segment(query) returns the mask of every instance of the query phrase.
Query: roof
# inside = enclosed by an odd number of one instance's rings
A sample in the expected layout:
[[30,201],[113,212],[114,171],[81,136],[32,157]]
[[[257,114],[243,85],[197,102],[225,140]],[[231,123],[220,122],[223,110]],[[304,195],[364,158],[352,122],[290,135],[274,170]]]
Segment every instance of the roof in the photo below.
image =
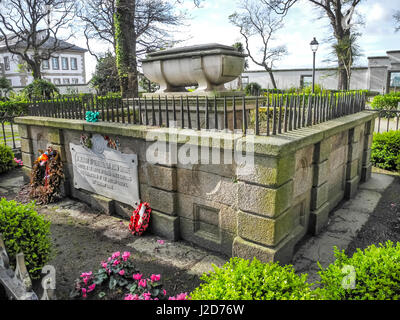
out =
[[[88,50],[75,45],[69,42],[61,40],[57,40],[59,43],[59,47],[60,49],[56,51],[67,50],[84,52],[88,51]],[[46,49],[46,48],[50,48],[54,46],[55,41],[56,41],[54,37],[50,37],[47,41],[42,47]],[[16,45],[18,40],[16,36],[12,37],[11,35],[8,41],[9,45]],[[0,50],[5,49],[6,49],[6,45],[4,39],[4,37],[0,37]],[[20,42],[17,46],[18,47],[24,47],[24,43]]]

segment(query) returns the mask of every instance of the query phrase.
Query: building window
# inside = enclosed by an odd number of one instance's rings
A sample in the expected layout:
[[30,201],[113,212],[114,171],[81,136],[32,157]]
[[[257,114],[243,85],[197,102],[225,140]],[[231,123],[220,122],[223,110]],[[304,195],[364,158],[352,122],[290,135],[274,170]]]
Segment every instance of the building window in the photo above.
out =
[[49,60],[43,60],[42,63],[42,69],[46,70],[49,69],[50,69]]
[[63,84],[70,84],[70,82],[69,78],[63,78]]
[[72,70],[76,70],[78,69],[77,64],[77,58],[71,58],[71,68]]
[[55,70],[59,70],[59,57],[53,57],[52,60],[52,69]]
[[400,71],[396,72],[390,72],[390,87],[393,88],[400,88]]
[[300,87],[303,88],[309,87],[312,86],[312,76],[308,75],[302,75],[300,81]]
[[6,56],[3,58],[4,62],[4,67],[5,71],[9,71],[10,69],[10,64],[9,57]]
[[63,70],[67,70],[69,69],[69,65],[68,58],[64,57],[62,57],[62,68]]
[[61,83],[60,79],[58,78],[54,78],[53,81],[55,85],[60,85]]
[[72,84],[78,84],[79,83],[79,79],[77,78],[72,78]]

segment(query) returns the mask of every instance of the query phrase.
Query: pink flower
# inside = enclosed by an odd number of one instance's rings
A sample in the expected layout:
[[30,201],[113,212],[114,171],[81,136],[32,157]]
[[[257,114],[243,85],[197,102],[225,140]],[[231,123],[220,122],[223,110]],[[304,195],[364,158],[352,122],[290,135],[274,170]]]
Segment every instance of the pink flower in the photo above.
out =
[[123,261],[127,261],[128,260],[130,256],[130,252],[124,252],[122,256]]
[[162,245],[166,242],[163,240],[157,240],[157,242],[161,245]]
[[120,270],[119,273],[119,275],[123,276],[125,273],[125,271],[124,270]]
[[187,296],[187,293],[182,293],[180,294],[179,294],[175,297],[169,297],[168,301],[169,300],[186,300]]
[[149,293],[143,293],[142,295],[145,301],[146,300],[153,300],[151,298],[151,294]]
[[156,275],[152,274],[151,277],[151,281],[154,282],[160,281],[161,277],[161,276],[160,274]]
[[113,253],[111,258],[114,259],[118,258],[120,256],[120,252],[119,251],[114,253]]
[[134,280],[141,280],[142,276],[142,274],[141,274],[137,273],[139,274],[134,274],[133,277]]
[[147,283],[145,279],[141,279],[138,284],[140,286],[141,286],[145,288],[147,285]]
[[163,293],[165,297],[167,293],[165,289],[163,289]]
[[82,297],[85,298],[87,297],[87,293],[86,295],[87,290],[84,288],[82,288]]
[[115,260],[113,263],[114,266],[118,265],[120,262],[119,260]]
[[90,277],[92,274],[91,270],[90,272],[86,273],[82,273],[80,277],[85,278],[86,277]]
[[105,269],[107,269],[107,263],[106,262],[102,262],[102,267]]
[[96,286],[95,282],[94,284],[93,284],[88,287],[88,291],[86,292],[90,292],[94,290]]

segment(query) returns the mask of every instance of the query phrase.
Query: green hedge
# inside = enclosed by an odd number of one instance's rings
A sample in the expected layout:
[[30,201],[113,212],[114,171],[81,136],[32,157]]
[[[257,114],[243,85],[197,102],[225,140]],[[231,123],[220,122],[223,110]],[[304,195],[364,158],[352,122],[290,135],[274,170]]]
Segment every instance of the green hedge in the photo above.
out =
[[42,267],[50,260],[51,249],[50,226],[50,222],[47,221],[34,210],[34,203],[25,205],[12,201],[7,201],[4,197],[0,201],[0,234],[1,232],[10,258],[10,263],[14,266],[16,254],[23,252],[25,257],[26,265],[32,279],[36,279],[40,277]]
[[8,171],[14,167],[15,167],[14,156],[14,154],[12,150],[9,146],[4,145],[0,145],[0,174]]
[[[397,110],[400,102],[400,92],[396,92],[398,93],[391,93],[384,95],[376,95],[371,103],[371,107],[374,109],[379,110]],[[387,113],[382,113],[381,116],[386,117],[395,117],[397,114],[393,112],[385,112]]]
[[336,261],[325,269],[323,269],[319,272],[321,279],[321,288],[316,290],[319,299],[328,300],[400,300],[400,243],[394,245],[390,240],[384,245],[380,244],[377,248],[374,244],[363,251],[359,250],[350,258],[345,255],[344,251],[340,251],[335,247],[335,253]]
[[374,133],[373,142],[371,148],[371,161],[374,166],[387,170],[391,171],[395,171],[400,170],[400,131],[391,131],[387,132],[379,133]]
[[239,258],[232,258],[221,268],[214,266],[214,271],[208,274],[204,274],[200,279],[206,282],[201,284],[199,288],[195,289],[190,296],[194,300],[305,300],[314,299],[309,285],[306,281],[308,275],[296,275],[292,266],[288,265],[283,267],[275,263],[263,264],[255,258],[252,262]]

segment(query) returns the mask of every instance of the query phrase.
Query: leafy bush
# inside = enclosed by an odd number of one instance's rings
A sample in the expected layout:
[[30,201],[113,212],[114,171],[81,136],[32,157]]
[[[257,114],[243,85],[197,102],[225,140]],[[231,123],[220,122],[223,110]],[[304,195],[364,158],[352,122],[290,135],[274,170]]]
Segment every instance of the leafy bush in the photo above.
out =
[[[350,258],[345,255],[344,251],[340,252],[336,247],[335,252],[336,261],[325,270],[321,268],[320,274],[322,287],[315,290],[319,298],[329,300],[400,300],[400,242],[395,247],[392,242],[388,241],[384,247],[381,243],[379,247],[373,245],[362,251],[359,248],[356,253]],[[354,276],[353,281],[346,282],[352,277],[351,272]]]
[[29,99],[37,98],[42,99],[49,99],[59,92],[58,88],[52,83],[48,81],[41,79],[37,79],[32,82],[32,83],[28,85],[24,88],[23,92],[27,97]]
[[39,279],[42,267],[50,260],[51,247],[50,228],[50,222],[44,220],[34,209],[34,202],[26,205],[20,204],[15,201],[7,201],[4,197],[0,201],[0,233],[2,233],[10,260],[10,263],[13,264],[17,253],[23,252],[25,256],[25,260],[28,271],[33,279]]
[[371,161],[374,166],[387,170],[392,171],[400,170],[400,131],[390,131],[388,132],[378,133],[374,133],[373,141],[371,149]]
[[[400,92],[396,92],[398,93],[391,93],[384,95],[379,95],[375,96],[371,104],[372,108],[378,110],[395,110],[397,109],[400,102]],[[381,116],[386,117],[392,117],[396,116],[396,113],[392,112],[385,112],[387,113],[382,113]]]
[[12,150],[9,146],[5,145],[0,145],[0,174],[8,171],[11,169],[15,166],[14,158],[14,154]]
[[310,288],[311,284],[306,283],[307,275],[305,274],[299,276],[295,274],[292,266],[288,265],[283,267],[275,263],[269,263],[265,264],[255,259],[251,262],[237,257],[231,259],[221,268],[214,266],[214,271],[208,274],[204,274],[200,279],[206,282],[202,284],[192,292],[191,297],[194,300],[305,300],[314,299]]
[[259,95],[261,91],[261,86],[257,83],[253,82],[246,85],[245,90],[245,94],[248,96],[255,96]]

